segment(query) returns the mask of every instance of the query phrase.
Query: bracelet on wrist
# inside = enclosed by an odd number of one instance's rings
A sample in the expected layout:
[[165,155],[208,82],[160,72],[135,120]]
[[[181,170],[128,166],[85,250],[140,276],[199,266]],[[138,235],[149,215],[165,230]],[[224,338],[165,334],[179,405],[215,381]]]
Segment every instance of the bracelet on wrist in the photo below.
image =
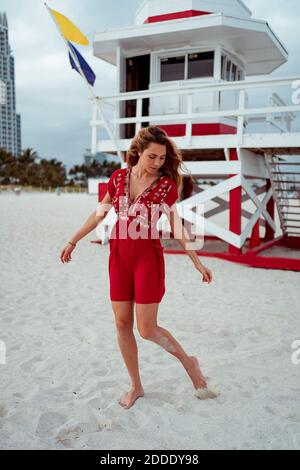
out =
[[68,241],[68,243],[75,247],[76,245],[76,243],[71,243],[73,242]]

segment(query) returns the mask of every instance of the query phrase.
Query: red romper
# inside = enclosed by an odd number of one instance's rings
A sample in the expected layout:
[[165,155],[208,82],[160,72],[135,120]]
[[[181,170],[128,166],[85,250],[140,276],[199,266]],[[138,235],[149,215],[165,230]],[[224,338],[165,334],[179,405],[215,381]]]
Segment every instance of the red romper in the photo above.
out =
[[132,202],[129,196],[129,187],[131,168],[127,167],[113,172],[108,183],[108,191],[112,199],[112,203],[118,218],[112,230],[109,241],[110,248],[109,263],[110,297],[111,301],[128,301],[133,300],[137,303],[147,304],[160,302],[165,292],[165,269],[163,251],[156,225],[163,212],[167,212],[178,198],[178,191],[176,183],[169,177],[160,174],[156,180]]

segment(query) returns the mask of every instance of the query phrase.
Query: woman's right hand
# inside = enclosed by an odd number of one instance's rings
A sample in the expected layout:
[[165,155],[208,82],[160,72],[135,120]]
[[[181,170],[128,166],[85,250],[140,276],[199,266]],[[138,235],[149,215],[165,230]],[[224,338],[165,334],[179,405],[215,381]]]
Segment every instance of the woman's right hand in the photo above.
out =
[[62,262],[62,263],[71,261],[71,254],[75,248],[76,247],[70,244],[67,244],[63,249],[61,253],[60,258]]

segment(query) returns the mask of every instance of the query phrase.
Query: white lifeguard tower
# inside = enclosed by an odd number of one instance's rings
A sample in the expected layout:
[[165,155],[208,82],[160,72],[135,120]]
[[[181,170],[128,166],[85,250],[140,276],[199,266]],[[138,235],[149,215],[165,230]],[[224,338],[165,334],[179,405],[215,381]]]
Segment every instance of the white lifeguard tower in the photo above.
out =
[[[300,76],[280,78],[269,75],[287,61],[288,51],[266,21],[253,19],[251,12],[241,0],[144,0],[135,14],[134,24],[122,29],[105,30],[95,34],[93,46],[95,56],[116,66],[118,93],[114,96],[101,97],[94,101],[92,125],[92,152],[114,152],[119,155],[122,166],[126,166],[126,152],[134,135],[142,126],[157,125],[165,130],[181,149],[185,165],[198,182],[178,203],[178,207],[187,202],[193,206],[204,203],[204,220],[205,238],[216,251],[205,246],[198,254],[220,257],[254,266],[300,270],[300,260],[271,256],[261,256],[263,251],[282,243],[300,247],[300,210],[296,184],[300,182],[300,174],[297,170],[297,162],[290,166],[286,155],[300,155],[299,113],[300,109]],[[101,126],[109,130],[107,138],[98,139],[98,130]],[[109,213],[104,222],[106,228],[114,222],[114,214]],[[194,214],[183,211],[184,217],[189,223],[194,222]],[[200,183],[206,179],[215,180],[215,184],[207,186]],[[106,241],[106,231],[102,241]]]

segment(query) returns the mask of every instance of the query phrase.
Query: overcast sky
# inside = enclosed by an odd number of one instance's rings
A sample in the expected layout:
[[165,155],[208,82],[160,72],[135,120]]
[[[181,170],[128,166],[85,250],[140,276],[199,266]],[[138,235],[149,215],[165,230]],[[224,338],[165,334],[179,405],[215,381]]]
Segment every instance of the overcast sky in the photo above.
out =
[[[8,14],[10,44],[13,50],[16,66],[16,83],[17,109],[22,115],[22,148],[34,148],[43,158],[56,158],[64,162],[69,168],[72,164],[82,164],[84,150],[90,147],[91,133],[89,122],[91,115],[91,108],[88,91],[79,75],[70,67],[67,50],[46,9],[43,0],[1,0],[0,11]],[[48,5],[69,17],[90,40],[90,47],[77,46],[97,75],[94,89],[96,94],[101,96],[116,93],[116,80],[115,67],[95,58],[92,51],[92,44],[94,33],[100,30],[128,26],[133,23],[134,12],[143,0],[49,0]],[[288,0],[284,3],[280,0],[247,0],[243,2],[251,9],[253,18],[267,20],[272,28],[289,52],[289,61],[272,74],[279,76],[299,75],[299,32],[300,4],[299,0]]]

